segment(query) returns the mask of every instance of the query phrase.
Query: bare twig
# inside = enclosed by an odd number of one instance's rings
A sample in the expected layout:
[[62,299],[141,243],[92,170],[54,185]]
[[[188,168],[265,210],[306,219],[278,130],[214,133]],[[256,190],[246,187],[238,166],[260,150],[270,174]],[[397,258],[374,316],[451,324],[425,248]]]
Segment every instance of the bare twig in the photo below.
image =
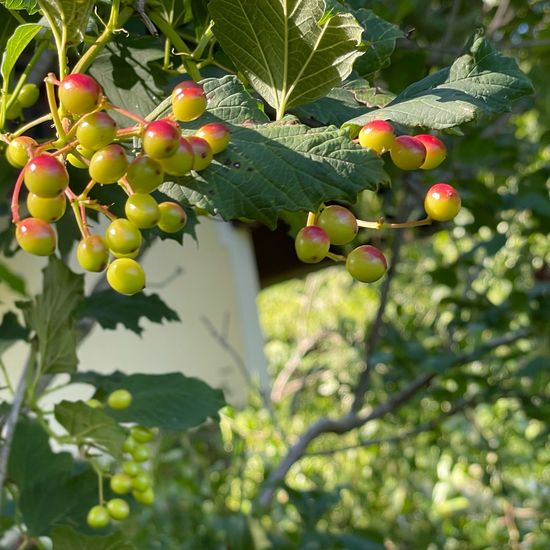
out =
[[156,37],[159,34],[158,31],[150,19],[147,15],[145,11],[145,0],[137,0],[135,4],[135,10],[152,36]]

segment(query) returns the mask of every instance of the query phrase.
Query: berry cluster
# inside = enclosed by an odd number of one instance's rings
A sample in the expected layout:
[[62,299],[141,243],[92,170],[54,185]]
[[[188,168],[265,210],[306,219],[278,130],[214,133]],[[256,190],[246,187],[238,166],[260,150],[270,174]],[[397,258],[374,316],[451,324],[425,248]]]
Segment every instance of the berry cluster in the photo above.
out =
[[[51,113],[59,138],[39,144],[29,136],[21,135],[10,140],[6,152],[7,159],[14,166],[22,169],[14,189],[12,200],[12,217],[16,227],[16,241],[25,252],[41,256],[51,255],[56,250],[56,234],[51,224],[64,216],[68,199],[82,236],[76,252],[77,260],[83,269],[93,272],[105,271],[108,283],[117,292],[129,295],[139,292],[145,285],[145,273],[136,259],[142,242],[141,231],[156,227],[166,233],[178,232],[184,227],[187,217],[184,209],[176,202],[159,202],[151,195],[163,182],[166,176],[182,176],[194,171],[204,170],[211,163],[213,156],[227,148],[230,137],[228,128],[220,123],[205,124],[193,136],[183,137],[178,122],[188,122],[199,118],[206,110],[207,100],[202,86],[194,82],[180,82],[171,93],[172,114],[165,118],[149,122],[134,114],[109,103],[98,83],[90,75],[69,74],[59,83],[52,74],[45,79]],[[118,218],[106,206],[89,196],[96,184],[104,185],[119,184],[128,196],[124,206],[125,218]],[[79,169],[88,170],[89,184],[78,195],[71,189],[65,161]],[[87,209],[99,211],[111,222],[104,235],[92,234],[86,218]],[[119,128],[107,110],[117,111],[137,123],[131,127]],[[21,219],[19,213],[19,195],[23,182],[28,192],[27,203],[28,217]],[[141,148],[129,155],[134,138],[140,138]],[[55,86],[58,86],[59,108],[55,96]]]
[[[334,205],[325,207],[317,214],[310,213],[307,225],[298,232],[295,241],[295,247],[298,258],[305,263],[317,263],[328,257],[336,261],[345,261],[347,270],[355,280],[367,283],[375,282],[383,276],[387,269],[387,262],[383,252],[371,245],[362,245],[354,249],[346,257],[329,252],[330,246],[350,244],[357,234],[359,227],[378,229],[383,227],[400,228],[426,225],[434,221],[444,222],[453,219],[461,209],[461,200],[457,191],[448,183],[438,183],[429,188],[424,199],[424,207],[428,218],[414,222],[396,223],[387,224],[382,221],[371,222],[359,220],[345,207]],[[359,134],[358,140],[360,145],[380,155],[388,152],[393,163],[402,170],[413,170],[418,169],[429,170],[437,167],[445,160],[447,152],[444,143],[436,137],[430,134],[396,136],[393,126],[385,120],[375,120],[364,125]]]
[[[142,426],[134,426],[129,429],[129,434],[123,445],[125,456],[120,467],[114,474],[101,472],[100,481],[100,502],[89,510],[87,517],[87,524],[93,528],[102,528],[107,526],[111,520],[121,521],[127,518],[130,512],[130,507],[128,501],[119,497],[131,493],[135,501],[141,504],[150,505],[155,501],[151,471],[144,466],[151,457],[151,449],[147,444],[153,440],[154,434],[152,430]],[[124,389],[120,389],[111,393],[107,399],[107,405],[114,410],[122,410],[130,406],[132,399],[131,393]],[[117,497],[107,500],[103,498],[103,476],[110,476],[110,489]],[[92,398],[87,404],[92,407],[103,407],[102,403]]]

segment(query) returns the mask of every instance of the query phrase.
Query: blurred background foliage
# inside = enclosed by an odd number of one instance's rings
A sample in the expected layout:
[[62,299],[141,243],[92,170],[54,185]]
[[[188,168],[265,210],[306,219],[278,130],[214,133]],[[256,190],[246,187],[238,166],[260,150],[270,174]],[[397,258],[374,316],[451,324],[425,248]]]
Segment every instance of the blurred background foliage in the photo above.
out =
[[[456,222],[394,234],[383,232],[361,237],[390,250],[395,271],[376,348],[365,351],[365,342],[376,318],[383,284],[368,287],[353,283],[342,267],[330,267],[264,289],[258,299],[272,384],[263,394],[253,388],[245,410],[226,410],[219,431],[210,426],[177,438],[166,436],[159,453],[159,502],[125,527],[144,549],[353,548],[424,549],[550,549],[550,444],[548,440],[550,360],[550,90],[550,2],[533,0],[347,0],[339,3],[356,9],[364,7],[399,26],[407,37],[399,40],[391,64],[376,77],[375,85],[394,92],[453,60],[474,28],[483,27],[498,49],[516,58],[533,83],[537,94],[517,104],[510,115],[462,127],[464,135],[443,135],[449,150],[448,160],[436,171],[404,178],[394,171],[392,190],[359,196],[354,212],[367,219],[422,216],[421,203],[426,184],[447,180],[461,192],[464,207]],[[423,372],[437,373],[434,379],[393,413],[345,435],[324,435],[311,444],[305,457],[294,465],[268,512],[256,502],[266,475],[278,464],[288,448],[319,416],[344,414],[352,406],[354,387],[368,357],[371,372],[365,406],[375,407]]]

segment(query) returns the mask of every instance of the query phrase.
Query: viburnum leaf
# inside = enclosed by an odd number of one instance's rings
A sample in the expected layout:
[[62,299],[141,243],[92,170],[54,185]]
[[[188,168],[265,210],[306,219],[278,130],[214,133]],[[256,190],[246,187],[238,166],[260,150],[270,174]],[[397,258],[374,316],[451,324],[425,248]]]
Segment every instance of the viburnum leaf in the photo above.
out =
[[345,123],[355,133],[367,122],[374,119],[386,119],[411,127],[418,126],[436,129],[445,129],[468,122],[484,114],[494,114],[509,111],[514,100],[531,93],[533,89],[529,80],[519,68],[515,60],[502,54],[493,48],[481,33],[477,33],[470,40],[463,55],[457,58],[452,65],[424,78],[408,87],[384,108],[368,112]]
[[331,200],[354,201],[357,194],[364,189],[374,189],[387,183],[388,179],[380,159],[351,141],[347,133],[335,127],[311,128],[289,121],[267,124],[256,124],[267,119],[235,77],[226,77],[220,80],[210,79],[204,82],[210,108],[204,120],[222,120],[227,123],[240,122],[241,127],[230,123],[231,141],[227,150],[217,155],[211,166],[199,174],[178,178],[161,186],[160,191],[178,201],[185,200],[219,214],[225,219],[252,218],[274,228],[279,211],[315,210],[323,202]]
[[256,90],[277,112],[279,120],[286,110],[321,97],[350,74],[355,59],[362,54],[358,49],[363,29],[351,14],[341,13],[332,14],[326,12],[325,0],[212,0],[209,5],[209,11],[215,23],[214,32],[224,51]]
[[68,525],[59,525],[53,529],[51,537],[53,545],[53,550],[67,550],[71,549],[86,550],[135,550],[135,546],[131,541],[127,540],[123,533],[118,531],[107,535],[90,535],[81,533],[77,531],[72,527]]

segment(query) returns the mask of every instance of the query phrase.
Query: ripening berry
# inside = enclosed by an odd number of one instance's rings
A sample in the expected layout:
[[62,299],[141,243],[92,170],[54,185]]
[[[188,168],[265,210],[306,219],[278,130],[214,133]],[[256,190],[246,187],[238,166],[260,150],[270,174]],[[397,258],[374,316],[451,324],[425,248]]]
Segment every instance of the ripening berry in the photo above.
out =
[[217,154],[226,149],[230,141],[230,132],[226,125],[214,122],[213,123],[209,123],[199,128],[195,134],[198,137],[203,139],[208,142],[212,150],[213,154]]
[[125,204],[125,211],[126,217],[140,229],[145,229],[154,227],[158,222],[160,218],[160,212],[158,203],[150,194],[134,193],[133,195],[129,196]]
[[187,215],[184,209],[177,203],[167,201],[159,204],[160,219],[157,224],[159,229],[167,233],[174,233],[181,230],[185,226],[187,219]]
[[87,114],[96,108],[101,100],[102,90],[96,80],[85,74],[77,73],[67,75],[60,83],[58,94],[62,106],[69,112],[73,114],[80,115]]
[[211,164],[213,157],[212,149],[207,141],[197,136],[189,136],[187,139],[193,151],[193,170],[197,171],[201,171],[207,168]]
[[162,119],[151,122],[145,126],[142,136],[142,146],[145,153],[154,159],[162,159],[167,158],[174,154],[178,148],[180,136],[180,132],[176,124],[166,119]]
[[166,174],[177,176],[184,176],[192,169],[194,156],[193,154],[193,150],[187,139],[182,136],[179,140],[178,148],[174,154],[167,158],[158,160]]
[[426,157],[424,162],[420,167],[421,169],[428,170],[433,169],[440,165],[445,160],[447,152],[446,146],[441,140],[434,136],[429,134],[422,134],[414,136],[416,140],[420,141],[426,147]]
[[163,182],[163,169],[160,162],[146,155],[139,155],[129,165],[125,176],[133,191],[137,193],[150,193],[157,189],[159,185]]
[[399,168],[403,170],[414,170],[420,168],[424,162],[426,157],[426,149],[422,142],[411,136],[404,135],[396,138],[394,144],[390,150],[391,161]]
[[356,248],[348,254],[346,262],[346,268],[353,278],[361,282],[370,283],[375,282],[383,276],[387,269],[387,262],[385,257],[381,251],[375,247],[370,245],[363,245]]
[[113,261],[109,266],[107,272],[107,280],[112,289],[124,295],[132,295],[142,290],[145,286],[145,273],[139,263],[132,259],[128,258],[120,258]]
[[116,136],[117,126],[115,121],[106,113],[102,111],[91,113],[83,117],[79,122],[76,132],[76,136],[81,146],[93,151],[96,151],[112,143]]
[[6,152],[6,158],[11,165],[17,168],[24,168],[30,157],[29,153],[31,153],[37,145],[36,141],[32,138],[28,136],[18,136],[9,143]]
[[424,205],[426,211],[429,217],[433,220],[443,222],[453,219],[458,213],[461,207],[461,200],[459,194],[452,186],[445,183],[437,183],[430,188],[425,196]]
[[79,242],[76,253],[79,265],[84,269],[91,272],[101,272],[107,267],[109,256],[109,249],[104,239],[98,235],[91,235],[84,238]]
[[317,263],[323,260],[326,256],[330,247],[330,240],[325,230],[315,225],[302,227],[298,233],[295,240],[295,248],[298,258],[305,263]]
[[107,228],[105,235],[105,239],[108,246],[111,251],[126,255],[134,253],[140,248],[142,241],[141,233],[136,225],[128,219],[120,218],[119,219],[113,220]]
[[185,81],[179,83],[173,90],[171,96],[172,109],[176,119],[183,122],[188,122],[197,119],[205,112],[207,105],[207,100],[203,89],[201,85],[192,81]]
[[39,256],[49,256],[55,251],[56,245],[56,234],[50,224],[40,219],[30,217],[22,220],[17,223],[16,230],[16,240],[20,247],[28,253]]
[[351,211],[344,207],[336,205],[331,205],[323,209],[319,215],[316,223],[319,227],[323,228],[329,237],[331,244],[338,245],[342,245],[347,244],[354,239],[358,231],[357,220]]
[[389,150],[393,147],[395,140],[395,135],[393,126],[388,122],[384,120],[374,120],[364,125],[359,132],[359,142],[362,147],[370,149],[374,151],[379,155]]
[[29,160],[25,167],[24,180],[26,186],[29,191],[41,197],[48,198],[53,198],[64,192],[68,185],[69,181],[68,173],[63,163],[58,160],[53,156],[48,154],[43,154]]

